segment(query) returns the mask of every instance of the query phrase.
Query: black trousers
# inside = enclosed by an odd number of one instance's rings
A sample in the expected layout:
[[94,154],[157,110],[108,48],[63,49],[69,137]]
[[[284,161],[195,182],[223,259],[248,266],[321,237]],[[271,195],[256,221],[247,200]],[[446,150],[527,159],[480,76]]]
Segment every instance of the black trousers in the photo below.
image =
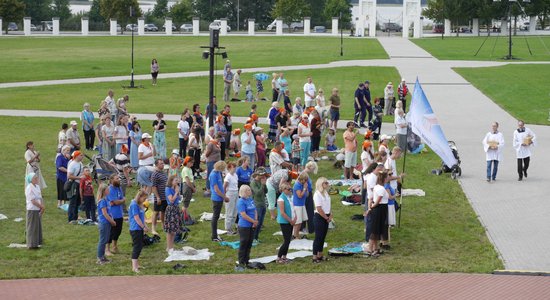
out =
[[123,218],[117,218],[113,220],[115,221],[116,225],[111,227],[111,230],[109,239],[108,243],[110,244],[113,240],[117,242],[122,231],[123,223]]
[[527,171],[529,167],[530,159],[530,157],[527,157],[522,159],[520,158],[517,159],[517,168],[518,174],[520,179],[523,179],[524,176],[527,177]]
[[305,202],[305,206],[308,218],[307,222],[303,222],[301,228],[303,231],[306,227],[306,223],[307,225],[308,233],[312,234],[313,233],[315,232],[314,215],[314,205],[313,196],[311,192],[310,192]]
[[188,140],[181,138],[179,138],[179,154],[182,159],[184,159],[186,157],[187,151]]
[[[213,215],[211,225],[211,239],[217,239],[218,237],[217,230],[218,222],[223,205],[223,201],[212,201]],[[216,193],[212,189],[211,193]]]
[[399,97],[399,100],[402,101],[403,107],[403,111],[406,112],[406,105],[407,101],[405,97]]
[[[320,216],[320,214],[315,213],[314,218],[313,217],[315,224],[315,236],[313,244],[313,255],[317,255],[318,253],[322,253],[325,240],[328,230],[328,225],[329,223],[325,219]],[[331,214],[327,214],[328,217]]]
[[311,152],[319,151],[319,149],[321,137],[320,135],[316,136],[311,136]]
[[274,89],[272,89],[272,102],[274,102],[278,100],[279,92],[278,90]]
[[240,238],[240,245],[238,255],[238,260],[240,265],[245,266],[248,264],[250,257],[250,253],[252,245],[253,240],[254,228],[250,227],[238,227],[238,230]]
[[78,211],[81,204],[80,194],[78,185],[76,188],[75,196],[74,194],[69,200],[68,217],[68,221],[74,221],[78,220]]
[[278,253],[278,257],[286,256],[288,252],[290,241],[291,243],[293,226],[290,224],[280,224],[280,227],[283,234],[283,239],[284,239],[283,243],[279,249]]
[[131,258],[134,259],[138,259],[142,250],[143,246],[144,232],[143,230],[131,230],[130,233],[132,240],[132,254]]
[[223,161],[225,160],[225,156],[227,144],[226,142],[220,142],[221,158],[222,162]]
[[92,150],[94,146],[95,137],[95,133],[94,129],[90,129],[92,130],[84,130],[85,145],[87,150]]
[[189,152],[189,157],[190,155],[193,159],[193,164],[192,169],[193,173],[195,176],[199,175],[200,171],[200,164],[201,150],[199,149],[190,149]]

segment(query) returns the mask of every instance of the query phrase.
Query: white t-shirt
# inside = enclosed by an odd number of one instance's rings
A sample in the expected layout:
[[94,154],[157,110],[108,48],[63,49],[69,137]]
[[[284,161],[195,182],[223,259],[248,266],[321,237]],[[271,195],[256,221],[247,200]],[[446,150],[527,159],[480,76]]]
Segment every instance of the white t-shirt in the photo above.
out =
[[79,144],[80,142],[79,134],[77,130],[76,130],[71,127],[67,130],[66,135],[67,141],[67,145],[73,146],[72,145],[69,140],[69,139],[73,141],[74,143]]
[[[142,152],[144,156],[149,154],[153,152],[153,149],[151,145],[149,147],[145,146],[143,143],[139,145],[138,149],[138,153]],[[151,156],[144,159],[139,160],[139,165],[142,166],[153,165],[154,163],[154,156]]]
[[42,204],[42,198],[41,191],[39,185],[30,184],[29,183],[25,189],[26,203],[26,210],[40,210],[40,208],[34,205],[31,200],[36,200],[41,202]]
[[376,184],[377,179],[377,175],[373,173],[369,173],[371,174],[368,174],[366,179],[367,191],[367,197],[370,199],[372,199],[373,195],[373,189]]
[[113,98],[109,96],[108,95],[105,99],[105,101],[109,110],[111,114],[112,115],[116,115],[117,111],[117,110],[116,104]]
[[326,214],[330,214],[331,210],[331,199],[327,192],[324,196],[321,192],[316,191],[313,196],[314,203],[315,207],[315,212],[319,213],[316,208],[320,206]]
[[398,115],[395,117],[394,123],[396,128],[396,134],[405,135],[407,134],[407,126],[403,127],[399,126],[402,125],[406,125],[407,123],[405,116],[402,117]]
[[382,198],[379,203],[380,204],[388,204],[388,198],[389,196],[386,190],[383,186],[379,185],[376,185],[373,190],[373,201],[376,201],[378,197],[380,197],[381,195]]
[[[391,170],[393,174],[392,176],[397,176],[396,162],[391,157],[388,157],[384,165],[384,168],[388,170]],[[390,184],[393,189],[397,189],[397,180],[394,180],[390,181]]]
[[[309,126],[306,126],[301,123],[298,126],[298,128],[301,128],[301,134],[306,134],[311,132],[311,130]],[[302,137],[300,135],[299,140],[299,142],[309,142],[311,141],[311,137],[310,136]],[[300,133],[300,130],[299,131]]]
[[[304,86],[304,99],[306,106],[306,107],[313,106],[315,106],[310,103],[314,100],[315,94],[316,89],[314,83],[306,83]],[[306,93],[308,93],[311,95],[313,95],[313,97],[311,97]]]
[[126,126],[122,125],[117,125],[115,128],[114,133],[114,137],[117,144],[125,144],[127,143],[128,135],[128,130]]
[[228,172],[225,176],[224,181],[224,183],[228,182],[227,191],[236,192],[238,191],[238,177],[236,173],[234,174],[232,174]]
[[[67,171],[68,175],[69,173],[73,176],[75,176],[79,177],[82,175],[83,169],[82,163],[74,160],[71,160],[68,164]],[[80,182],[80,179],[78,179],[74,181],[76,182]]]
[[65,144],[66,145],[68,140],[66,135],[65,131],[61,130],[58,134],[58,149],[62,148]]
[[183,120],[180,120],[177,125],[178,133],[179,138],[184,138],[184,135],[182,135],[182,131],[185,135],[187,135],[189,134],[189,130],[190,128],[188,122]]
[[368,152],[363,150],[361,154],[362,170],[362,172],[364,172],[372,162],[372,160]]
[[284,159],[280,154],[273,151],[271,151],[269,157],[269,161],[271,169],[271,170],[273,174],[282,168],[281,164],[284,162]]

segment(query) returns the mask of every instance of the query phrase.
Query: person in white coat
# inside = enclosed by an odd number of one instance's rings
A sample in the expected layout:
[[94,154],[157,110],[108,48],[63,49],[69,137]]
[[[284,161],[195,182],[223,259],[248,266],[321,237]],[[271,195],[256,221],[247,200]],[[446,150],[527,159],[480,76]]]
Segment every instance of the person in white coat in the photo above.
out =
[[527,178],[527,171],[529,167],[530,158],[531,154],[531,150],[536,144],[536,136],[534,132],[530,129],[526,128],[523,120],[518,120],[518,129],[514,131],[513,138],[513,146],[516,151],[517,163],[517,170],[519,176],[518,181],[522,181],[523,177]]
[[498,122],[492,122],[492,130],[486,134],[482,142],[484,149],[486,153],[487,169],[486,176],[487,174],[487,182],[495,181],[498,169],[498,165],[502,158],[502,151],[504,144],[504,139],[502,133],[497,130],[499,126]]

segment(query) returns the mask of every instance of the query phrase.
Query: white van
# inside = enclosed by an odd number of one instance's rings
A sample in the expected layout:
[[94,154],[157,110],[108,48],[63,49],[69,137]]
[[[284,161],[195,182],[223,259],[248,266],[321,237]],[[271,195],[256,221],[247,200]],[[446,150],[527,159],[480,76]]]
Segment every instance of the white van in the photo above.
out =
[[[209,25],[209,29],[221,29],[221,20],[215,20]],[[231,28],[228,24],[227,26],[227,32],[230,32],[231,30]]]

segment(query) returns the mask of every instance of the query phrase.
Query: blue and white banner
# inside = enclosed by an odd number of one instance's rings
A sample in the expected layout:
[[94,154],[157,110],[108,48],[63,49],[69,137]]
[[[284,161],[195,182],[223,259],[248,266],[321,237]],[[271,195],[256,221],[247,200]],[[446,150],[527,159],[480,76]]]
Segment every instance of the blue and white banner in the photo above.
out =
[[417,78],[412,98],[410,108],[407,118],[409,121],[413,132],[422,138],[429,147],[442,159],[446,166],[450,168],[457,163],[457,159],[454,156],[448,144],[448,142],[431,107]]

